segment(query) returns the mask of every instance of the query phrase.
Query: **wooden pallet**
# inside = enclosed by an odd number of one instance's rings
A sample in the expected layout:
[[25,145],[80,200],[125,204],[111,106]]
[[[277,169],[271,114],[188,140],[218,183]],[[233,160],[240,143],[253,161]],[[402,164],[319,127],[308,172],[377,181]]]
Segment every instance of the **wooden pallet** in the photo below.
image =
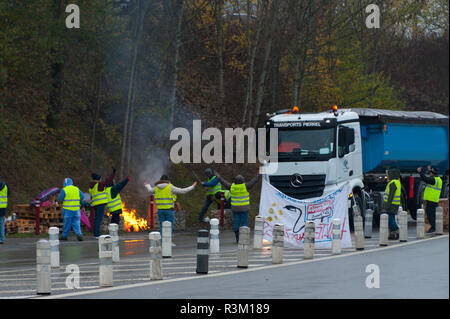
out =
[[18,225],[16,221],[6,221],[5,224],[5,233],[8,234],[17,233],[18,231]]
[[[22,233],[34,233],[36,229],[36,226],[35,221],[27,219],[16,219],[17,228],[17,232]],[[48,232],[48,226],[44,224],[40,224],[39,228],[41,232]]]

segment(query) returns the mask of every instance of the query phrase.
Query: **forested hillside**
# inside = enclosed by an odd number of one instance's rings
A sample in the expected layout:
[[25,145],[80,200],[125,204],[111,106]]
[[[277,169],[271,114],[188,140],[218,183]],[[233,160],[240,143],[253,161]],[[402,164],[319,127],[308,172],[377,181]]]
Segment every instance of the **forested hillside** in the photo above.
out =
[[[144,181],[154,182],[167,170],[175,182],[188,187],[194,180],[192,169],[202,178],[206,164],[171,164],[168,154],[170,147],[169,135],[172,127],[192,128],[192,119],[202,119],[202,127],[262,127],[266,113],[298,105],[301,112],[313,112],[328,109],[332,106],[436,111],[449,114],[449,45],[448,0],[425,0],[417,1],[395,0],[379,1],[363,0],[88,0],[1,0],[0,9],[0,176],[11,188],[11,203],[28,202],[44,189],[55,186],[62,187],[63,178],[70,177],[86,192],[92,171],[106,176],[114,165],[120,177],[131,176],[124,198],[145,212],[146,200],[142,185]],[[227,179],[240,172],[248,179],[257,172],[257,165],[214,165]],[[372,2],[380,6],[380,28],[367,28],[365,21],[369,14],[364,10]],[[69,14],[65,10],[70,3],[80,6],[80,28],[67,28],[65,21]],[[197,212],[203,203],[204,192],[200,186],[190,200],[181,198],[182,205]],[[256,197],[252,204],[258,206]]]

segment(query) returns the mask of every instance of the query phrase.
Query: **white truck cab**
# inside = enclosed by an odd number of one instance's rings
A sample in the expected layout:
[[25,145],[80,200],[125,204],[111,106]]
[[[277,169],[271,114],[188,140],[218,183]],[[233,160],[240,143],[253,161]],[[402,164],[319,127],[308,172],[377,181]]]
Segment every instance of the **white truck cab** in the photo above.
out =
[[[348,198],[354,197],[355,201],[358,205],[362,199],[363,180],[362,161],[361,133],[358,114],[350,111],[338,111],[336,106],[332,112],[312,113],[300,113],[288,110],[280,111],[270,117],[266,122],[266,129],[273,128],[278,128],[278,163],[266,163],[272,174],[264,175],[271,185],[287,195],[297,199],[315,199],[331,193],[341,187],[344,183],[349,182],[352,192]],[[275,173],[269,166],[278,165]]]

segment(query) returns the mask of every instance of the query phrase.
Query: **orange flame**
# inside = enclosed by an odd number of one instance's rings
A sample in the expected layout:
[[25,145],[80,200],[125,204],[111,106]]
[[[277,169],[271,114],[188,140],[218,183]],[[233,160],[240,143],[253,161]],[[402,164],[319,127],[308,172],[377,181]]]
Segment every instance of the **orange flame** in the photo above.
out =
[[125,202],[122,201],[122,214],[126,231],[130,232],[134,231],[136,232],[145,230],[149,229],[149,227],[146,219],[138,217],[136,217],[136,211],[137,210],[133,209],[130,210],[125,207]]

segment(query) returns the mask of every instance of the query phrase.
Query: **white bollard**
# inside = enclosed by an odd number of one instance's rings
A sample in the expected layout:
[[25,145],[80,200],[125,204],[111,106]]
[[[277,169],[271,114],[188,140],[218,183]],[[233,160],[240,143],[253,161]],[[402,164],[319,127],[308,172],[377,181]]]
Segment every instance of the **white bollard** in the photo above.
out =
[[165,258],[171,258],[172,256],[172,237],[171,226],[171,222],[165,220],[162,224],[162,257]]
[[399,218],[400,211],[401,213],[403,210],[402,206],[400,205],[396,214],[395,215],[395,220],[398,226],[399,222],[400,219]]
[[407,242],[408,238],[408,219],[406,210],[399,213],[399,238],[400,242]]
[[315,234],[315,223],[311,221],[307,221],[305,226],[304,239],[304,259],[313,259],[314,257]]
[[284,225],[282,224],[275,224],[273,230],[272,251],[272,264],[282,264],[283,262],[283,258],[284,236]]
[[158,232],[152,232],[149,234],[149,238],[150,244],[149,242],[150,264],[150,280],[163,280],[162,267],[162,259],[161,238],[161,234]]
[[238,258],[237,267],[240,268],[248,268],[248,251],[250,240],[250,231],[249,227],[245,226],[241,226],[239,230],[239,235],[238,250],[237,255],[238,253]]
[[373,210],[371,209],[367,209],[365,214],[364,231],[364,237],[366,238],[370,238],[372,237],[373,221]]
[[380,215],[380,220],[379,239],[379,245],[382,246],[387,246],[388,238],[389,235],[388,234],[389,230],[388,225],[388,214],[384,213]]
[[442,235],[443,233],[443,209],[441,206],[437,206],[439,207],[436,207],[435,218],[435,235]]
[[51,261],[51,266],[52,268],[56,268],[60,267],[60,262],[59,241],[59,228],[57,227],[50,227],[48,233],[49,231],[49,240],[51,248],[51,253],[50,257]]
[[36,255],[37,287],[37,294],[50,294],[51,292],[51,245],[49,241],[41,239],[37,242],[36,249]]
[[364,250],[364,238],[363,223],[363,219],[361,215],[356,215],[358,216],[354,216],[354,226],[355,242],[355,246],[356,250]]
[[216,254],[215,253],[220,253],[220,249],[219,230],[219,220],[215,218],[214,218],[210,220],[210,238],[209,245],[210,253]]
[[119,240],[118,231],[119,226],[117,224],[113,223],[110,223],[108,227],[112,241],[112,261],[116,263],[120,262]]
[[113,277],[112,254],[112,240],[111,236],[107,235],[101,235],[99,238],[99,257],[100,261],[99,272],[99,279],[100,287],[109,287],[113,286]]
[[339,218],[336,218],[332,220],[333,229],[332,227],[332,254],[335,255],[341,254],[341,222]]
[[425,218],[424,209],[417,209],[416,216],[416,238],[419,239],[423,239],[425,236]]
[[255,218],[254,235],[253,248],[256,249],[262,249],[263,239],[263,232],[264,222],[264,218],[260,216],[256,216]]

